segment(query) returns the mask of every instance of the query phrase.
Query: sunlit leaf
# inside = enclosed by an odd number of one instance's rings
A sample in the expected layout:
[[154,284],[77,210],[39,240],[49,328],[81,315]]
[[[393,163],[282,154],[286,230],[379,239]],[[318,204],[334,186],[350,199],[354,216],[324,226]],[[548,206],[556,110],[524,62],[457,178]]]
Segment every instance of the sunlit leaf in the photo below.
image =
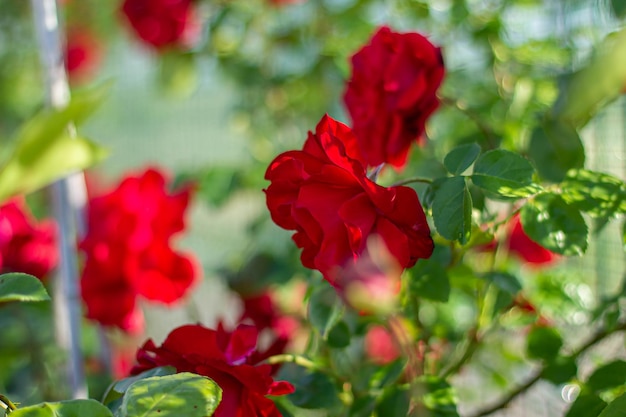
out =
[[112,383],[104,394],[102,403],[106,405],[115,400],[121,398],[129,387],[135,382],[149,377],[171,375],[176,373],[176,369],[168,366],[161,367],[158,367],[148,370],[137,375],[119,380]]
[[540,188],[532,182],[534,169],[530,162],[521,156],[515,153],[500,149],[485,152],[474,165],[474,171],[471,177],[474,184],[491,194],[493,197],[506,198],[519,198],[528,196],[536,193]]
[[437,190],[433,202],[432,209],[435,226],[440,235],[449,240],[458,240],[463,244],[467,242],[471,235],[471,223],[472,203],[471,196],[467,187],[464,177],[454,177],[445,179]]
[[209,378],[186,372],[178,374],[145,378],[135,382],[127,389],[117,413],[118,417],[171,417],[183,415],[189,417],[211,417],[222,399],[222,391],[218,385]]
[[626,393],[621,395],[608,404],[608,405],[602,412],[598,417],[622,417],[626,416]]
[[0,303],[15,301],[28,302],[46,301],[51,300],[45,288],[39,279],[31,275],[22,273],[9,273],[0,275]]
[[95,400],[89,399],[79,399],[57,402],[47,402],[25,407],[21,407],[11,413],[11,417],[82,417],[86,416],[93,417],[114,417],[110,410]]
[[471,143],[458,146],[447,154],[444,159],[444,165],[448,171],[453,175],[460,175],[471,166],[478,157],[480,153],[481,149],[479,145],[475,143]]
[[521,223],[526,234],[533,240],[553,252],[565,255],[582,255],[587,249],[588,228],[580,212],[575,208],[567,204],[559,195],[544,193],[536,197],[523,206],[520,215]]
[[626,212],[626,184],[617,178],[607,174],[580,169],[581,170],[570,170],[561,185],[563,199],[570,205],[589,214],[590,216],[598,218],[610,217],[618,213],[622,213]]
[[452,386],[442,379],[434,376],[428,376],[423,378],[422,382],[424,386],[425,390],[422,400],[424,405],[431,413],[432,417],[458,417],[459,415],[457,409],[457,399],[456,394]]

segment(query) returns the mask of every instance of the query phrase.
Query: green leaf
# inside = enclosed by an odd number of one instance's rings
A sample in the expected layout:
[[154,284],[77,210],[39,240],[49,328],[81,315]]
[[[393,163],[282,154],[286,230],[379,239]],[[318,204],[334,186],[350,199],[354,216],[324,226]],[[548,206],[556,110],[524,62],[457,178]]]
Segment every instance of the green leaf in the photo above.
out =
[[583,126],[603,107],[619,96],[626,83],[626,28],[622,28],[620,31],[609,34],[598,46],[589,63],[584,67],[566,78],[563,84],[553,109],[553,113],[556,117],[568,122],[579,128]]
[[549,362],[555,360],[563,344],[563,341],[558,331],[554,327],[538,326],[534,326],[528,335],[526,352],[528,357],[534,359],[541,359]]
[[432,209],[435,226],[440,235],[449,240],[458,240],[462,244],[466,243],[469,239],[471,235],[471,225],[472,203],[471,196],[467,187],[464,177],[452,177],[444,180],[436,192],[433,202]]
[[537,196],[521,208],[520,219],[525,233],[533,240],[553,252],[565,255],[582,255],[587,249],[588,228],[580,212],[575,208],[567,204],[559,195],[545,193]]
[[595,394],[589,393],[583,393],[575,400],[565,417],[583,417],[598,416],[607,405],[608,404]]
[[623,250],[626,251],[626,222],[625,220],[622,226],[622,242]]
[[529,161],[518,154],[508,151],[500,149],[485,152],[474,165],[474,171],[471,177],[474,184],[491,194],[496,198],[503,198],[505,199],[526,197],[535,193],[540,189],[538,185],[534,184],[532,179],[535,171]]
[[492,271],[494,272],[489,272],[483,275],[486,280],[491,282],[497,287],[508,294],[515,295],[522,290],[522,286],[518,278],[513,275],[506,272],[496,271]]
[[457,399],[454,389],[444,380],[438,377],[432,376],[426,376],[422,381],[425,387],[425,392],[423,396],[422,401],[426,408],[432,412],[432,417],[458,417],[459,415],[457,409]]
[[384,366],[379,367],[376,373],[372,376],[370,380],[370,384],[372,388],[380,389],[385,387],[396,382],[400,377],[403,373],[407,363],[404,358],[399,358]]
[[426,260],[420,260],[407,276],[409,296],[413,297],[429,299],[434,301],[447,302],[449,298],[451,288],[448,276],[443,265],[436,261],[428,259]]
[[622,0],[612,0],[610,1],[611,7],[614,13],[618,18],[622,18],[626,17],[626,1]]
[[340,301],[334,289],[327,285],[322,285],[314,290],[309,300],[308,313],[309,320],[312,326],[319,331],[320,335],[326,339],[329,331],[339,322],[343,313],[343,305]]
[[11,417],[83,417],[87,416],[92,417],[113,417],[110,410],[95,400],[89,399],[80,399],[78,400],[72,400],[57,402],[46,402],[26,407],[21,407],[11,413]]
[[575,359],[568,357],[559,356],[553,360],[546,366],[542,372],[542,378],[556,385],[563,384],[571,380],[576,376],[578,368]]
[[481,151],[481,149],[479,145],[475,143],[461,145],[455,148],[446,155],[443,162],[446,169],[453,175],[460,175],[471,166],[478,157]]
[[410,402],[410,395],[407,387],[397,386],[394,385],[384,390],[383,394],[375,408],[376,412],[379,417],[404,417],[408,414]]
[[374,411],[376,403],[376,398],[368,395],[364,397],[360,397],[354,400],[354,401],[350,407],[349,413],[349,417],[371,417],[373,411]]
[[626,417],[626,393],[625,393],[615,399],[611,402],[607,406],[598,417]]
[[15,301],[28,302],[48,301],[50,298],[45,288],[39,279],[31,275],[23,273],[9,273],[0,275],[0,303]]
[[338,397],[338,390],[328,376],[319,372],[309,372],[299,367],[299,373],[296,380],[291,380],[295,387],[295,392],[287,396],[295,406],[308,409],[329,409],[338,406],[340,403]]
[[344,348],[350,345],[351,337],[350,329],[346,323],[342,319],[332,327],[328,333],[326,339],[329,346],[333,348]]
[[117,399],[122,397],[128,388],[135,382],[149,377],[171,375],[176,373],[176,369],[174,367],[166,366],[162,366],[145,371],[137,375],[116,381],[113,382],[108,388],[103,397],[102,403],[106,405]]
[[603,218],[610,217],[618,213],[622,213],[626,212],[626,184],[617,178],[610,175],[581,169],[582,170],[570,170],[561,185],[563,199],[570,205],[596,218]]
[[119,417],[177,417],[183,415],[187,417],[207,417],[212,415],[222,399],[222,391],[218,385],[209,378],[191,373],[184,372],[172,375],[150,377],[135,382],[127,389],[121,405],[116,414]]
[[624,385],[626,384],[626,362],[622,360],[615,360],[596,369],[588,379],[586,384],[592,391],[597,392],[611,388]]
[[556,182],[562,181],[569,170],[574,169],[582,168],[585,160],[585,154],[582,142],[575,128],[568,124],[561,121],[551,120],[546,120],[543,124],[535,129],[532,134],[529,146],[528,153],[530,158],[534,163],[540,176],[549,181]]

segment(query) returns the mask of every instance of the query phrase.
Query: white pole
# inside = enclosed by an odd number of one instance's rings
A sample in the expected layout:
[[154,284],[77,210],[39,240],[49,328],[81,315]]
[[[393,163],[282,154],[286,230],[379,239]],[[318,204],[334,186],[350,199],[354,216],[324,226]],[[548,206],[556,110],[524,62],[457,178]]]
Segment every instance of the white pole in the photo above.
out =
[[[60,259],[53,292],[56,337],[58,345],[67,353],[67,376],[72,398],[87,398],[88,393],[84,373],[83,358],[80,346],[81,306],[76,243],[78,237],[84,235],[84,208],[86,204],[86,191],[83,172],[69,176],[56,182],[51,186],[53,214],[59,226],[58,236]],[[65,68],[61,34],[57,13],[56,0],[31,0],[32,9],[45,81],[45,88],[47,95],[47,106],[58,109],[67,106],[70,98],[69,88]],[[74,132],[74,126],[68,126],[70,133]]]

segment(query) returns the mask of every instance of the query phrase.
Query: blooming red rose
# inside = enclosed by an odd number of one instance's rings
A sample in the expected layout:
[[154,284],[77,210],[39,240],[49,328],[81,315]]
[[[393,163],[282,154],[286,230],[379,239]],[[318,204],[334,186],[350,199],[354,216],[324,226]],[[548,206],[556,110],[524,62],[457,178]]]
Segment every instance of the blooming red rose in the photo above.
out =
[[100,65],[102,53],[100,43],[96,36],[90,30],[80,27],[70,27],[67,32],[66,54],[65,58],[66,62],[66,66],[70,81],[79,83],[87,80],[93,75]]
[[139,331],[144,323],[141,314],[137,307],[137,298],[141,296],[148,300],[169,304],[180,300],[199,277],[199,270],[193,257],[173,250],[171,246],[172,237],[184,229],[184,217],[191,193],[190,187],[171,195],[165,190],[166,181],[162,173],[154,169],[149,169],[140,176],[128,176],[112,192],[90,199],[88,221],[88,232],[80,246],[87,256],[81,282],[82,295],[86,305],[87,317],[109,326],[116,326],[128,331]]
[[159,348],[149,339],[137,352],[137,364],[130,373],[135,374],[160,366],[174,366],[178,372],[190,372],[209,377],[223,389],[222,400],[213,416],[218,417],[281,417],[280,413],[267,395],[284,395],[294,392],[293,386],[286,381],[273,381],[270,365],[258,365],[251,359],[256,350],[258,331],[254,326],[241,325],[230,334],[219,325],[217,331],[198,325],[186,325],[173,330]]
[[56,245],[56,225],[51,219],[38,222],[31,215],[23,198],[17,197],[5,202],[0,208],[0,269],[4,272],[21,272],[33,275],[40,279],[45,279],[50,271],[55,267],[58,261],[58,251]]
[[540,265],[544,265],[552,263],[558,259],[558,255],[541,246],[530,238],[524,231],[520,222],[519,215],[515,215],[511,220],[508,226],[507,238],[506,243],[509,253],[515,254],[525,262],[529,264]]
[[197,36],[199,27],[191,0],[124,0],[121,9],[135,32],[142,40],[158,49],[162,49],[166,47],[180,47],[190,46]]
[[385,162],[397,167],[404,166],[410,146],[414,142],[419,140],[424,131],[426,119],[435,111],[439,104],[436,94],[444,75],[444,65],[440,49],[429,42],[427,38],[417,33],[394,33],[387,27],[382,27],[377,31],[368,44],[351,57],[352,71],[344,96],[344,101],[353,123],[353,129],[366,162],[370,166],[377,166]]
[[302,249],[301,260],[304,266],[321,271],[326,280],[334,284],[337,272],[355,262],[365,251],[368,237],[378,235],[401,268],[413,266],[419,258],[427,258],[432,254],[433,244],[425,215],[414,189],[406,187],[382,187],[367,178],[364,166],[360,163],[355,137],[347,126],[325,115],[318,125],[315,133],[310,132],[302,150],[285,152],[272,161],[264,177],[272,182],[266,190],[267,204],[272,218],[276,224],[288,230],[296,230],[292,240]]

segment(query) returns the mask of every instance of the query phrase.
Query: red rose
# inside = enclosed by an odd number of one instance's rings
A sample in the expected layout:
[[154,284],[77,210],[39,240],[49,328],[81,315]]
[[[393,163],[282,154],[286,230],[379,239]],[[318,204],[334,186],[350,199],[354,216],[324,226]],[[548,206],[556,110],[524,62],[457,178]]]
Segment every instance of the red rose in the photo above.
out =
[[364,341],[364,345],[366,356],[373,362],[380,365],[384,365],[389,363],[400,357],[400,350],[389,331],[383,325],[374,325],[367,330]]
[[353,123],[353,129],[366,162],[370,166],[377,166],[385,162],[397,167],[404,166],[411,143],[418,141],[424,131],[427,118],[432,114],[439,104],[436,94],[444,75],[444,65],[440,49],[429,42],[427,38],[417,33],[408,33],[402,34],[393,32],[387,27],[383,27],[378,30],[369,43],[351,57],[352,74],[344,95],[344,101]]
[[195,40],[190,38],[196,37],[199,27],[192,5],[192,0],[124,0],[122,7],[122,12],[126,17],[135,32],[142,40],[158,49],[174,46],[188,46]]
[[115,190],[90,200],[88,222],[88,232],[80,246],[86,255],[81,284],[88,317],[108,326],[116,326],[128,331],[141,331],[143,320],[137,306],[137,297],[141,296],[149,300],[170,304],[180,300],[199,277],[199,270],[193,257],[174,251],[171,247],[171,238],[184,229],[184,215],[190,199],[191,189],[187,188],[170,195],[165,188],[166,182],[163,174],[154,169],[149,169],[140,176],[125,178]]
[[45,279],[50,271],[55,267],[58,261],[58,251],[56,245],[56,224],[50,220],[38,222],[33,218],[28,209],[23,198],[18,197],[5,202],[0,208],[0,269],[4,272],[21,272],[33,275],[40,279]]
[[270,365],[257,365],[251,358],[256,351],[258,332],[254,326],[241,325],[231,333],[226,332],[220,325],[216,331],[199,325],[186,325],[172,331],[159,348],[149,339],[137,352],[137,364],[130,373],[135,374],[160,366],[174,366],[178,372],[190,372],[206,376],[214,380],[223,389],[222,400],[213,416],[218,417],[280,417],[281,415],[272,401],[265,396],[270,395],[284,395],[294,392],[293,386],[286,381],[273,381]]
[[84,28],[73,27],[68,29],[67,33],[66,56],[66,66],[70,80],[79,83],[87,80],[93,75],[100,65],[101,57],[101,49],[99,41],[89,30]]
[[356,261],[364,251],[369,236],[379,235],[390,253],[402,268],[412,267],[419,258],[427,258],[432,254],[433,244],[425,215],[414,189],[402,186],[385,188],[368,179],[364,167],[359,161],[355,138],[349,128],[325,115],[318,125],[315,134],[310,132],[302,151],[289,151],[278,156],[270,165],[264,177],[272,182],[266,190],[267,204],[272,218],[277,225],[288,230],[296,230],[293,239],[297,246],[303,249],[301,260],[304,266],[321,271],[329,282],[334,283],[336,272]]
[[506,243],[509,253],[513,253],[522,259],[526,263],[537,265],[544,265],[552,263],[558,259],[558,255],[552,252],[530,239],[523,229],[518,215],[515,215],[511,220],[508,226],[508,234]]

